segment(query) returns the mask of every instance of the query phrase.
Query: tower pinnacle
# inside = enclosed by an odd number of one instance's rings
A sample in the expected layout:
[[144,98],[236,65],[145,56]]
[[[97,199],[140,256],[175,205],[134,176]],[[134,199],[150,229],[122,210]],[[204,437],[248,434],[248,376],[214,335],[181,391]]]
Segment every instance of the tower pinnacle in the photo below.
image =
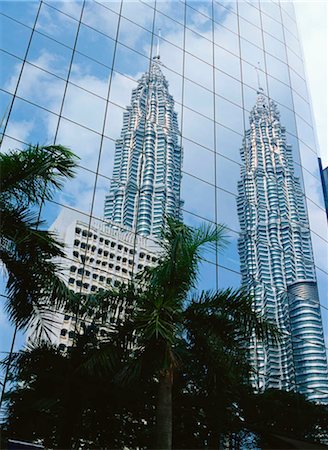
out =
[[152,58],[155,59],[160,60],[160,43],[161,33],[161,29],[158,30],[157,42],[156,55]]

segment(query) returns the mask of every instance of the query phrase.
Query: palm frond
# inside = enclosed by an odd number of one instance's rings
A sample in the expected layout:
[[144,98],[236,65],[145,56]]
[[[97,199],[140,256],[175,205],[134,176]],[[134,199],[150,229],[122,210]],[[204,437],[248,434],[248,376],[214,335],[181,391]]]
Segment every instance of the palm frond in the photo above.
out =
[[218,292],[206,291],[202,292],[198,299],[193,299],[191,303],[187,308],[186,313],[216,315],[227,318],[234,323],[235,329],[245,337],[249,337],[254,333],[258,339],[264,339],[271,340],[275,342],[282,338],[282,334],[274,323],[270,322],[254,311],[252,297],[242,289],[235,289],[229,288]]
[[28,208],[24,206],[14,207],[10,205],[1,206],[1,215],[0,232],[5,241],[1,241],[0,246],[9,246],[13,254],[15,254],[17,259],[25,260],[27,258],[32,259],[38,257],[47,258],[64,256],[63,249],[64,245],[56,240],[55,234],[44,230],[39,229],[44,223],[38,219],[38,214],[30,212]]
[[30,145],[24,150],[13,150],[7,153],[0,154],[1,190],[1,195],[5,195],[8,197],[15,198],[18,204],[24,203],[31,204],[39,203],[43,198],[47,199],[51,198],[54,189],[61,189],[63,181],[74,176],[74,169],[78,157],[67,148],[60,145],[40,146],[38,145],[34,146]]

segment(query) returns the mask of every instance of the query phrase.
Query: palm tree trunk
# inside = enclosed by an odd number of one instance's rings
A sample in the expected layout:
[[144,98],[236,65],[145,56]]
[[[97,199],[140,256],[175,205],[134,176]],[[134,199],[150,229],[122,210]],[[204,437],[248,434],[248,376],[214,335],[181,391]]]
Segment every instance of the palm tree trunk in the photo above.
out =
[[157,407],[156,416],[156,444],[155,448],[163,450],[172,450],[172,395],[173,373],[172,368],[164,371],[160,374],[159,381],[159,386]]

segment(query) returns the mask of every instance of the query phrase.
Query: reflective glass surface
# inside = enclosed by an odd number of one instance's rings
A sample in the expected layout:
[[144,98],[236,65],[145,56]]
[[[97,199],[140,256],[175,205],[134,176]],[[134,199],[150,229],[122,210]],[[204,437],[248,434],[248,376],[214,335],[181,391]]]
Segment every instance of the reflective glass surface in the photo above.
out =
[[[201,289],[241,287],[241,268],[238,244],[241,228],[237,205],[246,159],[242,154],[260,92],[266,103],[273,102],[276,106],[297,181],[306,206],[308,225],[311,229],[315,271],[317,275],[321,303],[327,306],[327,227],[318,168],[316,140],[293,6],[287,2],[255,1],[215,1],[211,2],[173,1],[145,2],[125,0],[121,2],[107,1],[56,1],[50,2],[29,1],[19,2],[0,1],[1,40],[0,61],[5,70],[0,72],[0,103],[2,152],[31,143],[49,144],[58,143],[69,147],[80,157],[75,178],[65,183],[64,189],[51,201],[46,201],[40,215],[50,227],[62,211],[80,213],[88,228],[94,217],[105,223],[105,203],[114,180],[117,184],[117,191],[125,189],[124,168],[117,169],[117,159],[134,146],[139,145],[131,170],[137,170],[148,150],[142,120],[149,120],[158,143],[162,132],[167,137],[155,148],[166,149],[171,139],[181,156],[181,178],[177,182],[184,222],[192,226],[202,223],[221,223],[226,226],[230,242],[224,252],[208,256],[201,269],[199,283]],[[157,85],[159,92],[150,87],[149,73],[155,64],[164,78]],[[152,102],[167,103],[161,112],[150,112]],[[144,192],[137,186],[134,207],[138,207]],[[133,226],[130,231],[140,237]],[[167,136],[168,129],[174,136]]]

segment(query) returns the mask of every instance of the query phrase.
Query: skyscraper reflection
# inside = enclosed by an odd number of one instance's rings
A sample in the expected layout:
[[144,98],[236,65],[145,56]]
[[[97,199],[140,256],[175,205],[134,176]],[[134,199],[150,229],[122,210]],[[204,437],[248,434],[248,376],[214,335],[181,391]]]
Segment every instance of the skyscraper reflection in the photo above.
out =
[[277,325],[284,335],[281,342],[276,344],[272,342],[257,342],[254,337],[251,347],[251,359],[256,371],[253,380],[258,389],[273,388],[295,389],[315,400],[327,400],[328,384],[327,361],[324,346],[323,333],[308,217],[300,181],[294,172],[292,148],[287,142],[286,130],[281,123],[278,107],[274,101],[267,99],[262,88],[259,88],[255,105],[250,113],[249,122],[250,127],[246,132],[241,151],[243,165],[241,169],[241,179],[238,183],[237,207],[241,230],[238,245],[240,255],[243,286],[253,295],[255,310]]

